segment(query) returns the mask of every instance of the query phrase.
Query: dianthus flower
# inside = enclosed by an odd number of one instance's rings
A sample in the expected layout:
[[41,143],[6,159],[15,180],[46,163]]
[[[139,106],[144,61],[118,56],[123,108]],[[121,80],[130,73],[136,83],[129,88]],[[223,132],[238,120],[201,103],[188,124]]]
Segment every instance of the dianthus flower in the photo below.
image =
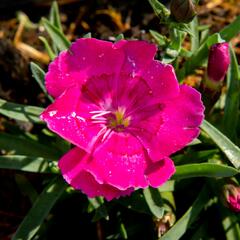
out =
[[80,189],[90,197],[103,196],[109,200],[131,193],[134,188],[158,187],[170,178],[175,171],[174,164],[168,156],[181,149],[199,135],[199,127],[203,118],[203,106],[198,92],[192,88],[184,85],[179,86],[172,66],[153,59],[156,52],[156,46],[142,41],[129,41],[123,40],[113,43],[90,38],[92,39],[80,39],[73,43],[68,51],[64,51],[50,64],[46,79],[46,89],[56,100],[40,116],[46,122],[49,128],[76,146],[60,159],[59,166],[66,181],[76,189]]

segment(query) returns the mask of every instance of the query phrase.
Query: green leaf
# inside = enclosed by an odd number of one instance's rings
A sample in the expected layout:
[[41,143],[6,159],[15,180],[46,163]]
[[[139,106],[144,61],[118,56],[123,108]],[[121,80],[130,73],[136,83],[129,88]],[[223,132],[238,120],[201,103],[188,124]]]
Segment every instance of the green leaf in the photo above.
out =
[[128,239],[128,236],[127,231],[124,224],[122,223],[120,223],[120,233],[122,238],[124,239]]
[[44,93],[49,99],[52,103],[53,102],[53,98],[50,96],[48,94],[44,84],[45,74],[45,72],[36,64],[32,62],[30,64],[31,71],[35,80],[36,80],[40,87]]
[[106,206],[104,204],[104,199],[100,197],[95,197],[97,198],[88,198],[89,202],[91,206],[91,211],[87,211],[90,212],[94,209],[95,209],[95,215],[93,217],[92,221],[95,222],[96,222],[103,218],[106,220],[109,220],[109,217]]
[[185,164],[192,163],[197,163],[204,162],[208,161],[208,159],[213,157],[215,153],[216,154],[220,152],[219,151],[218,149],[208,150],[198,151],[190,149],[189,149],[183,154],[179,154],[175,156],[173,156],[173,158],[175,165],[181,165],[187,163]]
[[225,154],[235,168],[239,169],[240,167],[240,150],[233,142],[217,129],[215,127],[205,120],[204,120],[201,126],[201,129],[205,131],[209,136],[218,146]]
[[56,202],[61,196],[65,190],[66,188],[66,184],[63,180],[62,177],[57,177],[49,183],[49,184],[43,191],[40,195],[20,225],[12,239],[15,240],[28,240],[32,239],[39,229],[44,220],[45,219]]
[[157,42],[158,46],[165,46],[167,44],[168,40],[165,36],[161,34],[156,31],[152,30],[149,30],[149,31],[151,35],[155,40]]
[[207,60],[209,48],[212,45],[216,43],[222,42],[223,40],[220,35],[221,34],[216,33],[208,37],[206,41],[200,46],[198,50],[194,52],[190,59],[187,60],[184,64],[181,70],[178,72],[177,73],[179,80],[181,80],[186,76],[194,72],[194,70],[198,67],[202,66],[205,61]]
[[192,30],[189,25],[190,24],[185,23],[181,23],[173,21],[170,23],[170,28],[172,28],[178,30],[182,32],[187,33],[191,36],[195,35],[194,34],[192,31]]
[[175,181],[170,180],[164,183],[164,184],[159,187],[158,188],[159,191],[162,192],[169,192],[174,191]]
[[153,9],[155,13],[160,19],[165,21],[166,20],[167,20],[170,15],[170,11],[162,4],[157,0],[148,0]]
[[171,29],[170,36],[171,36],[170,38],[171,40],[167,48],[163,57],[162,62],[166,63],[170,63],[174,61],[176,59],[180,52],[182,48],[182,43],[184,39],[185,34],[184,33],[180,31],[175,29]]
[[154,189],[154,188],[149,187],[145,189],[144,188],[143,192],[145,199],[148,205],[150,210],[155,217],[159,218],[159,219],[163,217],[164,212],[165,208],[164,209],[163,201],[161,197],[160,193],[158,189]]
[[45,110],[39,107],[38,107],[26,105],[18,104],[10,102],[5,101],[7,100],[0,99],[0,114],[1,114],[7,117],[18,120],[27,122],[42,123],[42,120],[40,120],[39,115]]
[[51,38],[54,44],[55,43],[57,47],[60,51],[61,51],[65,50],[69,48],[71,43],[70,42],[59,29],[49,22],[46,18],[42,18],[42,22],[46,30]]
[[59,12],[58,5],[56,1],[55,0],[52,4],[50,11],[50,15],[49,17],[50,23],[56,27],[60,32],[63,32],[61,23],[60,18]]
[[41,144],[36,141],[18,136],[4,133],[0,133],[0,143],[1,149],[12,152],[11,153],[11,154],[18,155],[23,155],[39,157],[56,160],[61,156],[61,153],[58,149],[51,146]]
[[227,85],[227,91],[225,104],[224,113],[223,124],[224,132],[229,138],[235,142],[237,138],[237,129],[239,117],[240,95],[240,74],[239,67],[238,65],[236,56],[232,47],[230,48],[231,52],[231,61],[230,68],[228,72],[227,79],[228,84]]
[[235,214],[229,210],[222,206],[220,206],[220,212],[222,216],[222,223],[226,236],[226,240],[240,239],[240,230],[239,221]]
[[209,224],[210,224],[209,220],[211,221],[211,219],[207,219],[205,217],[204,222],[205,223],[198,225],[198,226],[195,233],[192,235],[190,240],[196,240],[211,239],[208,233],[209,228]]
[[4,156],[0,156],[0,169],[11,169],[29,172],[42,173],[51,173],[51,160],[40,157],[34,157],[22,155],[2,155]]
[[115,201],[129,209],[130,209],[139,213],[144,213],[150,215],[151,215],[151,212],[145,200],[143,195],[140,190],[139,190],[132,192],[131,196],[122,198],[118,199],[120,200],[115,200]]
[[[185,62],[181,70],[177,73],[179,80],[181,80],[186,76],[192,73],[193,73],[196,68],[201,66],[208,56],[208,46],[209,46],[215,43],[222,42],[223,40],[228,41],[240,32],[240,16],[238,16],[234,21],[219,32],[219,34],[212,34],[214,35],[209,36],[207,39],[200,47],[192,56],[189,60]],[[217,35],[217,39],[216,36],[216,35]]]
[[180,239],[187,230],[195,220],[196,219],[203,208],[204,206],[207,202],[209,198],[207,189],[205,188],[203,188],[199,195],[193,204],[187,211],[176,223],[168,232],[161,237],[161,240],[176,240]]
[[187,164],[179,166],[176,166],[176,172],[173,176],[172,179],[177,179],[177,180],[186,178],[197,177],[230,177],[235,175],[239,173],[239,171],[232,167],[224,165],[209,163],[202,163],[198,164]]
[[52,49],[51,48],[48,42],[45,37],[40,36],[39,38],[43,43],[46,50],[50,58],[50,60],[54,60],[56,56]]
[[240,32],[240,16],[238,16],[235,20],[220,31],[220,34],[222,38],[226,41],[229,41],[236,35]]
[[23,195],[28,197],[30,200],[33,205],[38,196],[38,195],[37,191],[36,191],[31,183],[27,178],[25,175],[21,174],[16,174],[15,176],[15,180],[20,190]]
[[194,33],[190,36],[191,40],[191,50],[192,52],[196,51],[199,47],[199,36],[198,21],[197,17],[196,17],[189,23],[191,30],[192,33]]

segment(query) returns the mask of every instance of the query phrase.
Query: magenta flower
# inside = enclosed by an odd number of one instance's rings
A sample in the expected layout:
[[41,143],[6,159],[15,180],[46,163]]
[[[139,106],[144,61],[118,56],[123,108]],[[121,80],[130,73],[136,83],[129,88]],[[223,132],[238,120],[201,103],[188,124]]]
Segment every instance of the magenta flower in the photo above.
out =
[[92,39],[80,39],[73,43],[69,51],[64,51],[50,64],[46,79],[46,85],[48,92],[57,99],[42,113],[41,118],[46,121],[49,128],[76,146],[60,159],[59,166],[66,181],[76,189],[80,189],[90,197],[103,196],[108,200],[129,194],[135,188],[158,187],[170,178],[175,171],[174,164],[168,156],[182,148],[199,135],[199,126],[202,122],[204,109],[198,92],[189,86],[179,86],[172,65],[166,65],[154,59],[156,51],[156,46],[142,41],[128,41],[124,40],[114,43]]
[[222,43],[218,43],[211,46],[209,54],[207,72],[209,82],[210,81],[214,83],[217,83],[223,81],[227,72],[230,63],[229,44],[226,42]]
[[223,201],[224,205],[230,209],[235,212],[240,212],[240,187],[234,183],[232,184],[228,184],[224,185],[223,190],[224,194]]

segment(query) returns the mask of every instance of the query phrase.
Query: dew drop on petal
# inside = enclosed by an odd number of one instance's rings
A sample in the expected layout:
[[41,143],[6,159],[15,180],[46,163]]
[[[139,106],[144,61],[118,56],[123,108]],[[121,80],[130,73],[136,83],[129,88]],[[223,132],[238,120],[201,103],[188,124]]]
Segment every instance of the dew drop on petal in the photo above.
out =
[[130,62],[135,69],[136,65],[136,64],[134,60],[132,60],[129,56],[128,58],[129,64]]
[[57,111],[55,109],[54,111],[50,111],[49,114],[50,117],[52,117],[57,114]]
[[71,115],[74,119],[76,116],[76,112],[72,112]]

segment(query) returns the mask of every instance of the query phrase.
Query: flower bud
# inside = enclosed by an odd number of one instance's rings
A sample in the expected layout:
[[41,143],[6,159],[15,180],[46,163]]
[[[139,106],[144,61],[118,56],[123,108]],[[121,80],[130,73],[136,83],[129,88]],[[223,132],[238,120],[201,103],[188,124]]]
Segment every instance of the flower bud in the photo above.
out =
[[223,194],[222,201],[223,199],[223,204],[230,209],[235,212],[240,212],[240,187],[234,183],[232,184],[228,184],[224,185],[223,190]]
[[192,1],[193,0],[172,0],[170,4],[171,15],[176,19],[176,21],[184,23],[188,23],[189,22],[193,19],[196,14],[195,6],[194,5]]
[[229,44],[226,42],[222,43],[218,43],[211,46],[209,53],[208,64],[207,71],[207,75],[208,81],[212,82],[214,84],[218,84],[218,83],[223,81],[227,72],[230,63]]
[[201,83],[200,88],[201,93],[202,91],[202,97],[205,107],[205,112],[206,114],[210,113],[210,112],[212,108],[219,98],[221,94],[221,89],[222,83],[226,75],[230,62],[229,44],[226,42],[222,43],[218,43],[211,46],[209,52],[208,64],[207,69],[207,73],[204,79]]
[[175,215],[171,212],[167,212],[169,213],[165,213],[163,217],[160,219],[155,219],[155,224],[157,231],[159,239],[162,235],[163,235],[172,227],[176,220]]

